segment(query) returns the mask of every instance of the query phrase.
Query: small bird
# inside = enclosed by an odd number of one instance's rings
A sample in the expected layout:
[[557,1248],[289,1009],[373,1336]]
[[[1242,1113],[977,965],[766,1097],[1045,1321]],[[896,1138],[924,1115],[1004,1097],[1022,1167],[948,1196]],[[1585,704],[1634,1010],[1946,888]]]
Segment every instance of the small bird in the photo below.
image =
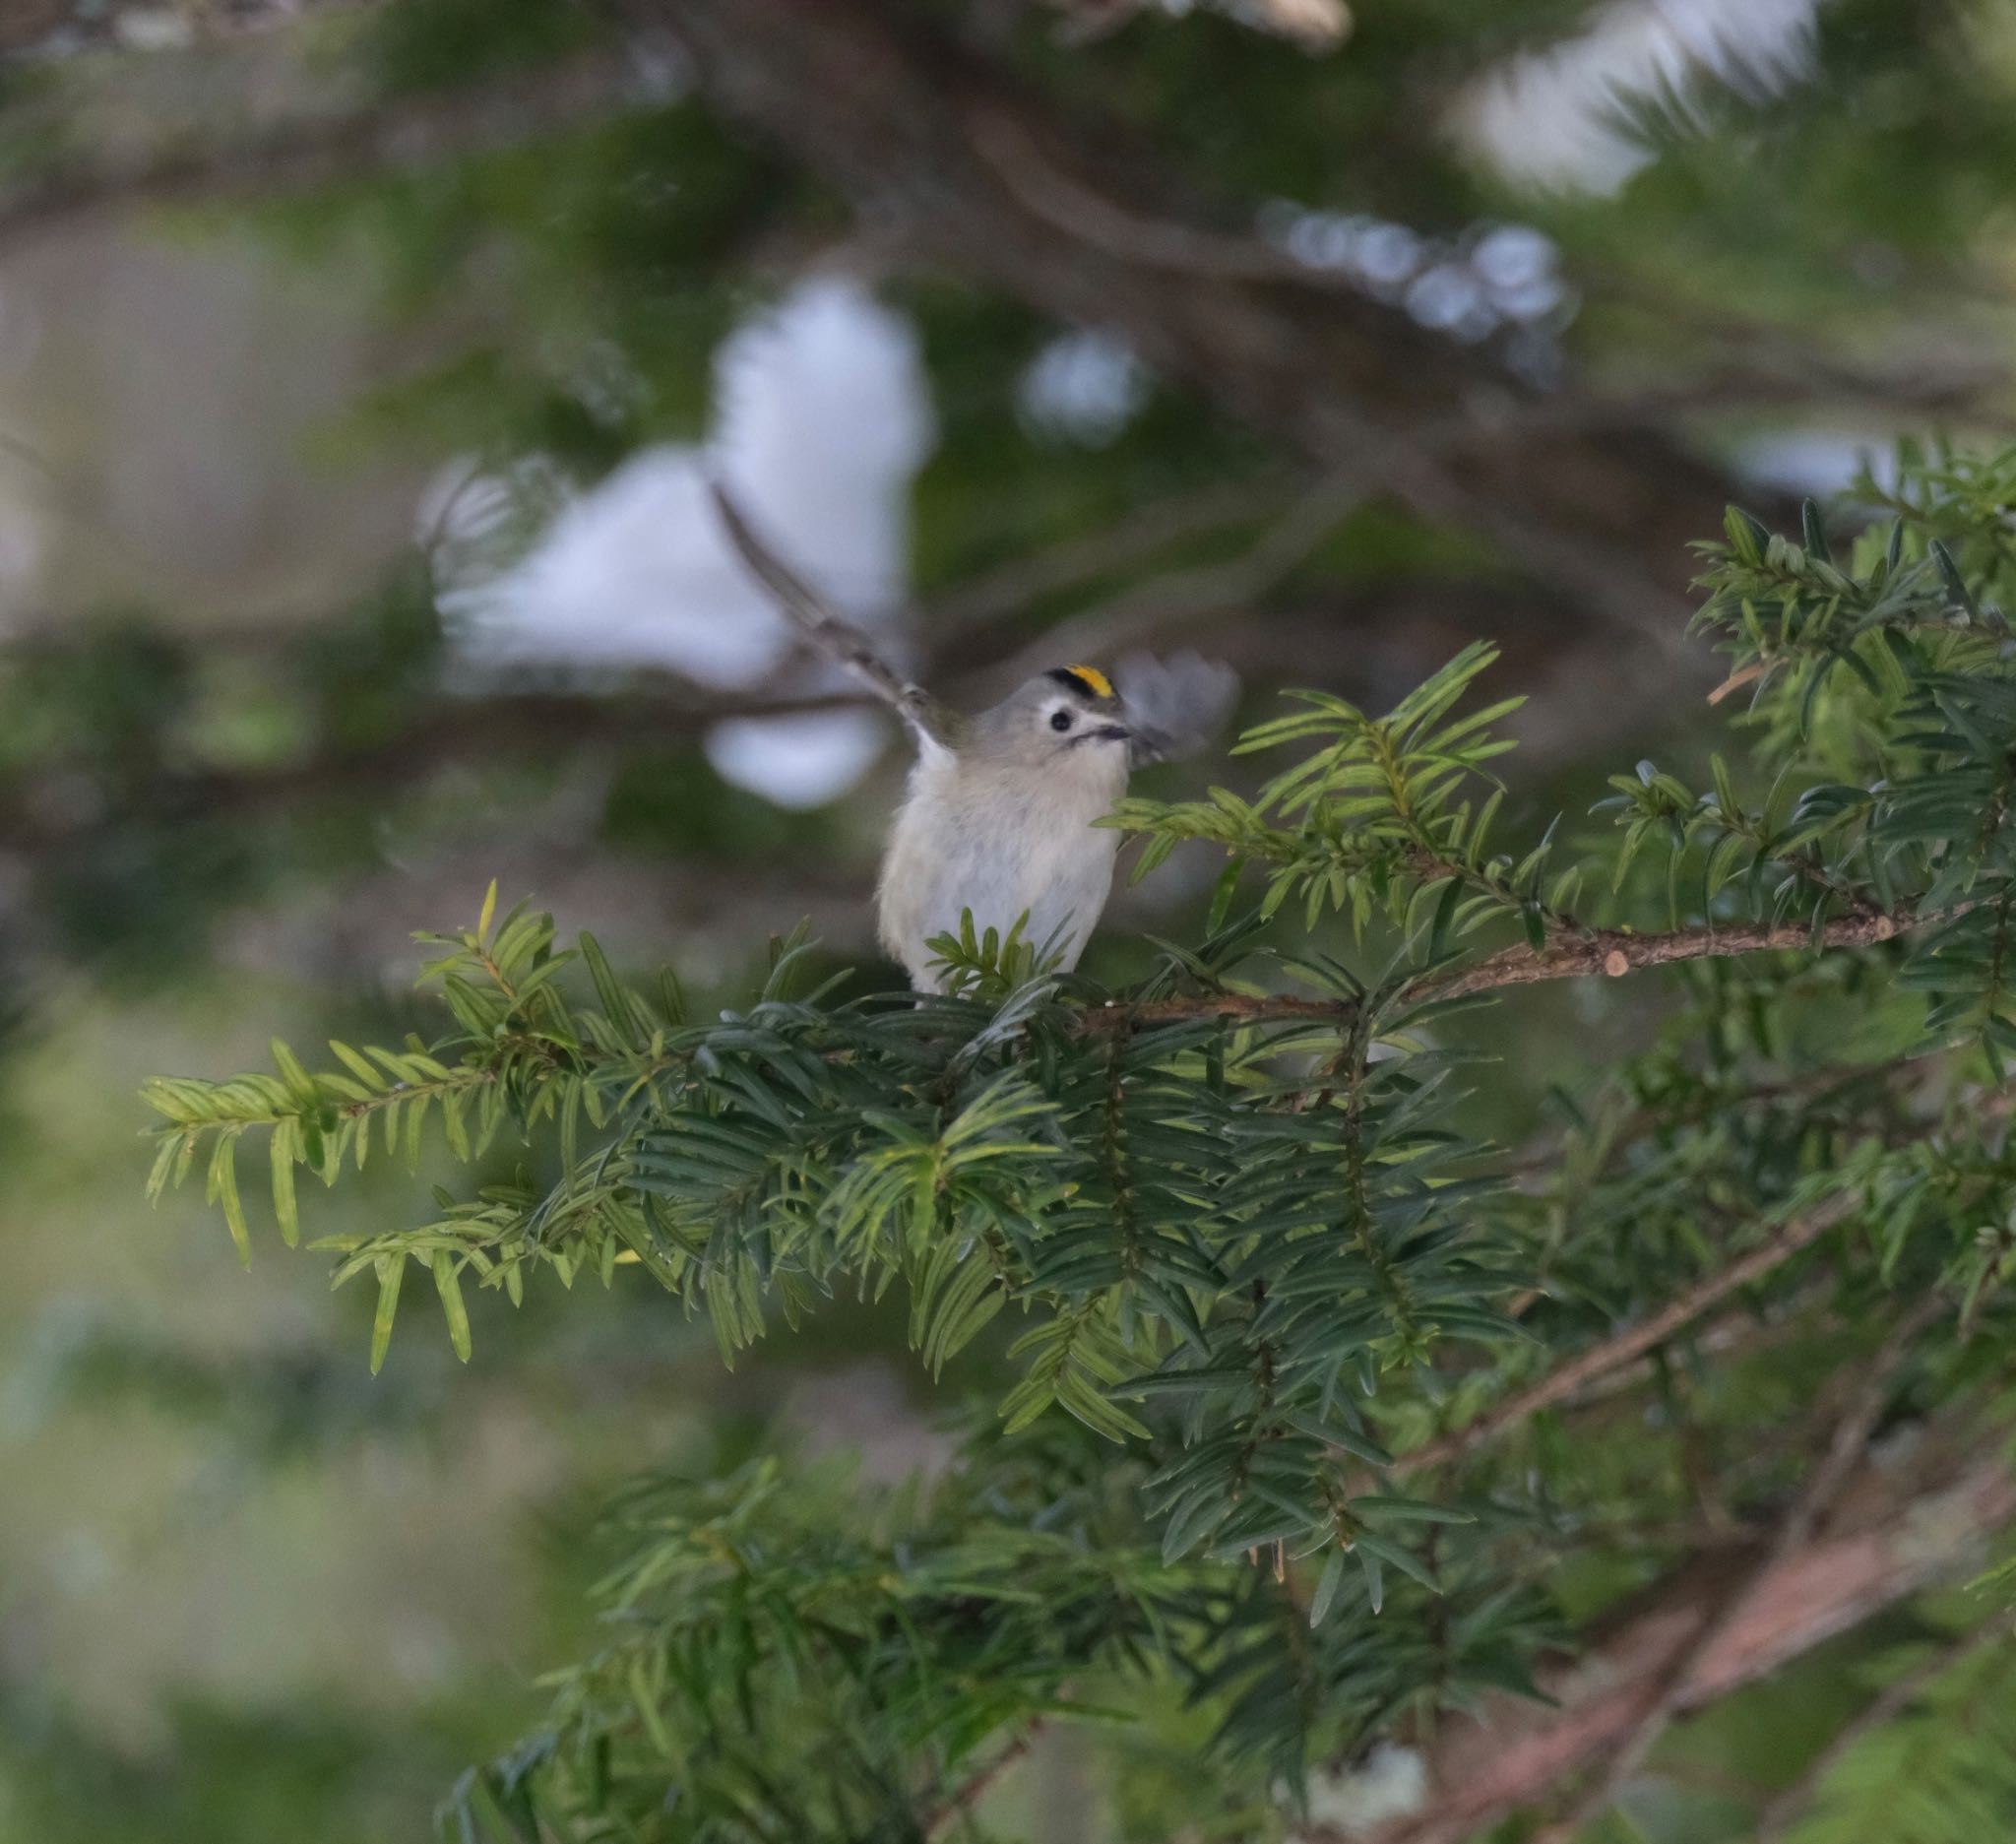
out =
[[1238,692],[1231,669],[1189,653],[1167,662],[1138,655],[1116,667],[1117,682],[1095,666],[1062,666],[1027,681],[1000,704],[973,718],[952,711],[885,665],[859,632],[842,620],[765,547],[733,502],[717,483],[714,495],[729,537],[747,564],[819,650],[860,677],[902,716],[916,739],[918,757],[884,858],[878,885],[879,936],[920,992],[942,989],[930,938],[958,932],[968,912],[977,933],[993,927],[1003,937],[1026,917],[1021,937],[1061,968],[1075,967],[1108,896],[1119,834],[1095,824],[1118,802],[1133,767],[1194,753],[1222,726]]

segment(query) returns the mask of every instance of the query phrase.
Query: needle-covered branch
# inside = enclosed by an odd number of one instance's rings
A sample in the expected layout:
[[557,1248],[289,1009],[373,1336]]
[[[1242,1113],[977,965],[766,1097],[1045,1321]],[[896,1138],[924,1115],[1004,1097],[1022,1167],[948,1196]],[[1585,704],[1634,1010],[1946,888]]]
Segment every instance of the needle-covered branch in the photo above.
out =
[[[1473,647],[1384,714],[1304,693],[1249,734],[1283,765],[1252,793],[1119,812],[1149,870],[1179,844],[1228,857],[1213,921],[1114,989],[980,929],[942,943],[946,991],[918,997],[830,964],[801,936],[779,943],[760,988],[731,1006],[694,1006],[671,977],[643,984],[491,901],[473,928],[429,940],[443,1035],[220,1082],[162,1078],[158,1191],[199,1159],[241,1251],[253,1246],[237,1155],[261,1144],[289,1240],[313,1207],[295,1201],[304,1168],[328,1184],[376,1150],[435,1158],[429,1123],[474,1181],[410,1223],[322,1238],[339,1279],[377,1288],[372,1360],[383,1361],[415,1264],[466,1359],[489,1311],[553,1278],[644,1281],[708,1317],[725,1357],[860,1296],[902,1302],[920,1364],[981,1404],[953,1475],[910,1500],[797,1502],[770,1474],[665,1487],[617,1572],[610,1643],[568,1677],[536,1765],[472,1778],[470,1820],[551,1834],[611,1816],[645,1836],[958,1836],[1038,1726],[1114,1701],[1193,1775],[1208,1737],[1215,1824],[1228,1838],[1276,1839],[1315,1775],[1468,1707],[1560,1681],[1557,1566],[1605,1558],[1619,1578],[1759,1560],[1744,1540],[1789,1505],[1840,1509],[1873,1414],[1866,1388],[1834,1456],[1816,1461],[1784,1393],[1836,1401],[1900,1321],[1921,1340],[1914,1410],[1978,1431],[2016,1266],[2003,1059],[2016,1047],[2016,673],[1988,610],[2012,589],[1998,506],[2016,496],[2016,458],[1959,486],[1908,473],[1896,525],[1833,561],[1815,512],[1794,557],[1737,522],[1711,556],[1705,616],[1739,672],[1763,661],[1735,763],[1612,778],[1606,830],[1569,844],[1502,780],[1513,700],[1480,695],[1493,656]],[[1408,1837],[1452,1843],[1602,1763],[1644,1755],[1668,1719],[1928,1578],[1888,1521],[1859,1551],[1811,1509],[1748,1576],[1722,1573],[1626,1659],[1630,1697],[1570,1706],[1524,1755],[1487,1762]],[[1490,1053],[1492,993],[1575,983],[1642,1048],[1551,1102],[1543,1150],[1508,1170],[1480,1123],[1538,1108],[1538,1077]],[[1972,1452],[1924,1491],[1988,1520],[2012,1508]],[[1122,1749],[1116,1770],[1157,1785],[1157,1746]],[[1778,1591],[1842,1590],[1794,1621]]]
[[[1698,960],[1873,945],[1891,940],[1916,923],[1915,917],[1860,914],[1824,920],[1819,927],[1752,924],[1723,929],[1708,925],[1646,934],[1601,928],[1536,949],[1521,943],[1467,966],[1425,977],[1410,988],[1417,1001],[1471,996],[1538,983],[1598,977],[1620,978],[1634,971]],[[1124,1003],[1113,1001],[1086,1013],[1085,1028],[1096,1031],[1201,1018],[1243,1024],[1347,1019],[1354,1009],[1354,1001],[1325,1001],[1289,995],[1223,992]]]

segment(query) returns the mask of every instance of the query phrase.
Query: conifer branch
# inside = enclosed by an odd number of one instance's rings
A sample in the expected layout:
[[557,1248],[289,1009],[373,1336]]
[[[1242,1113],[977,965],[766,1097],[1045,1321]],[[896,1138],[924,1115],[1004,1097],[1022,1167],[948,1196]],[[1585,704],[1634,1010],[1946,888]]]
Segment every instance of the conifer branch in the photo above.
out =
[[1891,940],[1919,919],[1871,911],[1860,911],[1828,920],[1818,930],[1804,924],[1743,924],[1728,927],[1707,925],[1652,934],[1603,928],[1536,950],[1523,944],[1502,951],[1470,968],[1428,982],[1418,990],[1424,998],[1443,999],[1553,980],[1602,976],[1617,979],[1638,970],[1695,960],[1737,957],[1754,953],[1869,946]]
[[[1826,921],[1817,931],[1805,924],[1702,925],[1658,933],[1600,928],[1536,949],[1523,944],[1499,951],[1475,964],[1421,980],[1409,989],[1417,1003],[1469,996],[1530,984],[1595,977],[1620,978],[1634,971],[1703,959],[1738,957],[1758,953],[1869,946],[1887,942],[1913,926],[1962,913],[1958,907],[1935,918],[1862,911]],[[1358,1011],[1356,1002],[1227,992],[1128,1003],[1115,1001],[1084,1013],[1084,1028],[1092,1031],[1215,1017],[1238,1025],[1301,1021],[1348,1021]]]
[[[1862,541],[1855,579],[1829,561],[1817,513],[1803,544],[1761,539],[1737,519],[1710,577],[1736,665],[1761,652],[1787,663],[1757,682],[1765,737],[1754,799],[1723,762],[1705,791],[1654,766],[1611,779],[1620,837],[1606,857],[1554,863],[1554,831],[1507,851],[1494,726],[1513,701],[1459,709],[1494,656],[1468,648],[1382,716],[1321,691],[1246,735],[1298,758],[1249,798],[1128,804],[1149,864],[1182,839],[1208,840],[1269,877],[1260,918],[1303,931],[1303,994],[1212,990],[1246,984],[1260,949],[1253,923],[1159,945],[1195,990],[1088,1007],[1034,973],[1027,945],[971,925],[943,941],[948,990],[914,1001],[844,996],[802,934],[777,944],[760,989],[690,1009],[675,979],[624,984],[591,935],[562,948],[549,916],[518,911],[427,939],[452,1023],[401,1050],[331,1045],[341,1068],[315,1071],[276,1044],[276,1075],[159,1080],[158,1195],[198,1170],[241,1251],[251,1250],[236,1160],[248,1135],[270,1160],[282,1236],[297,1235],[294,1172],[335,1181],[375,1140],[416,1165],[428,1116],[470,1168],[501,1134],[531,1149],[510,1180],[396,1225],[320,1238],[340,1280],[375,1278],[374,1364],[414,1265],[432,1280],[452,1345],[472,1349],[466,1287],[511,1303],[549,1274],[646,1279],[704,1314],[727,1356],[840,1295],[907,1295],[911,1342],[934,1373],[1012,1304],[1028,1316],[1005,1356],[1016,1374],[962,1454],[956,1483],[865,1508],[845,1492],[811,1503],[770,1462],[714,1482],[665,1482],[618,1592],[627,1635],[569,1674],[550,1727],[563,1741],[498,1779],[554,1827],[623,1818],[662,1797],[668,1764],[711,1760],[725,1746],[762,1771],[759,1817],[779,1837],[967,1829],[995,1780],[1092,1670],[1123,1697],[1172,1670],[1200,1686],[1223,1740],[1228,1791],[1264,1801],[1417,1711],[1480,1701],[1500,1722],[1494,1691],[1561,1692],[1553,1725],[1480,1743],[1481,1767],[1428,1743],[1440,1790],[1409,1844],[1445,1844],[1585,1781],[1584,1814],[1606,1803],[1662,1725],[1882,1606],[2016,1511],[2007,1468],[1957,1416],[1923,1462],[1861,1464],[1911,1338],[1965,1299],[1943,1341],[1965,1340],[1975,1313],[2007,1332],[2008,1226],[2005,1058],[2016,1051],[2006,913],[2016,901],[2016,703],[2000,623],[1961,624],[1954,606],[1986,605],[2005,562],[2001,509],[2016,495],[2016,455],[1971,487],[1981,540],[1917,558],[1903,532]],[[1578,1474],[1575,1455],[1483,1449],[1530,1419],[1635,1376],[1687,1332],[1690,1357],[1732,1371],[1716,1320],[1743,1297],[1852,1389],[1825,1452],[1773,1537],[1688,1536],[1685,1429],[1644,1429],[1631,1450]],[[1481,1048],[1452,1000],[1716,956],[1783,954],[1734,981],[1694,981],[1656,1045],[1615,1071],[1635,1112],[1508,1184],[1477,1130],[1460,1076]],[[1579,1692],[1546,1659],[1559,1626],[1522,1586],[1565,1547],[1641,1561],[1665,1541],[1691,1559],[1670,1577],[1657,1618],[1580,1634],[1605,1685]],[[1864,1314],[1886,1292],[1905,1304],[1874,1365],[1858,1369],[1818,1343],[1803,1270],[1824,1261]],[[1662,880],[1669,908],[1754,920],[1643,934],[1580,922],[1593,869],[1617,893],[1612,915],[1652,914]],[[683,1770],[681,1822],[747,1824],[746,1787]],[[1375,917],[1406,946],[1383,972],[1324,958]],[[1926,1365],[1917,1389],[1927,1414],[1962,1400],[1964,1366]],[[1783,1418],[1767,1390],[1744,1430],[1775,1463]],[[1529,1316],[1534,1360],[1506,1337],[1527,1298],[1583,1304]],[[1535,1516],[1473,1521],[1456,1485]],[[1831,1031],[1847,993],[1870,1015],[1851,1049]],[[839,1767],[770,1775],[821,1737]],[[1466,943],[1517,923],[1528,945],[1465,958]],[[1917,932],[1815,978],[1808,952],[1871,947]],[[1446,1427],[1396,1460],[1381,1429]],[[1701,1254],[1702,1216],[1738,1226],[1722,1254]],[[1484,1412],[1448,1429],[1447,1379]],[[710,1668],[660,1673],[657,1662],[697,1643]],[[1925,1058],[1962,1085],[1936,1112]],[[1608,1335],[1574,1353],[1589,1305]]]

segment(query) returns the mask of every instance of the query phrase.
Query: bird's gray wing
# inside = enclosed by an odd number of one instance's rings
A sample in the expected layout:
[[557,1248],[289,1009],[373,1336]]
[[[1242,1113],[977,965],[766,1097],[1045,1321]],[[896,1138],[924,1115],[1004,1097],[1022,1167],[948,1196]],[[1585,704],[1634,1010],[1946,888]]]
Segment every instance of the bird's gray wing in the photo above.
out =
[[953,745],[956,719],[938,700],[888,666],[861,631],[839,614],[769,547],[720,481],[710,481],[710,492],[733,548],[783,611],[821,655],[854,674],[885,702],[924,740],[948,747]]
[[1222,662],[1210,661],[1191,651],[1164,660],[1140,653],[1121,661],[1112,674],[1126,711],[1131,733],[1130,756],[1132,767],[1197,754],[1220,731],[1230,715],[1241,685],[1236,673]]

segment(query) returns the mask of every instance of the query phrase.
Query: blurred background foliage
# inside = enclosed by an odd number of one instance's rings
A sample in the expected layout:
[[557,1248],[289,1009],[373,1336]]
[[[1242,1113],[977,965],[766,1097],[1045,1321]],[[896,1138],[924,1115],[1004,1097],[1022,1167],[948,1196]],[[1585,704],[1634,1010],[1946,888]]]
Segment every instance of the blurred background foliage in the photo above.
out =
[[[638,964],[670,958],[703,999],[747,991],[769,937],[808,916],[834,967],[872,963],[867,895],[902,748],[783,639],[697,516],[691,444],[709,441],[797,558],[951,696],[987,701],[1035,663],[1194,643],[1236,663],[1255,700],[1288,682],[1384,704],[1473,638],[1500,643],[1494,687],[1521,690],[1523,816],[1581,813],[1630,755],[1697,755],[1714,660],[1680,644],[1688,555],[1733,497],[1774,521],[1901,434],[2004,435],[2016,225],[2016,10],[1997,0],[1370,0],[1187,7],[1131,0],[385,0],[379,5],[9,0],[0,30],[0,1839],[417,1837],[456,1771],[525,1728],[536,1674],[580,1650],[595,1505],[636,1468],[733,1465],[759,1442],[860,1449],[889,1478],[939,1450],[893,1313],[844,1310],[724,1374],[706,1331],[629,1284],[483,1315],[472,1368],[415,1336],[371,1379],[359,1359],[370,1304],[274,1257],[244,1274],[193,1196],[140,1214],[142,1074],[256,1063],[268,1032],[388,1041],[423,1024],[407,937],[466,918],[493,876]],[[1837,1688],[1940,1618],[1934,1606],[1691,1728],[1662,1840],[1733,1837],[1732,1811],[1839,1720]],[[1495,1027],[1543,1090],[1649,1030],[1622,992],[1522,1000]],[[1141,929],[1194,930],[1216,869],[1183,852],[1111,910],[1092,966],[1117,979],[1142,965]],[[1058,1841],[1111,1835],[1063,1749],[1024,1791]],[[411,1207],[395,1173],[309,1202],[326,1234]]]

